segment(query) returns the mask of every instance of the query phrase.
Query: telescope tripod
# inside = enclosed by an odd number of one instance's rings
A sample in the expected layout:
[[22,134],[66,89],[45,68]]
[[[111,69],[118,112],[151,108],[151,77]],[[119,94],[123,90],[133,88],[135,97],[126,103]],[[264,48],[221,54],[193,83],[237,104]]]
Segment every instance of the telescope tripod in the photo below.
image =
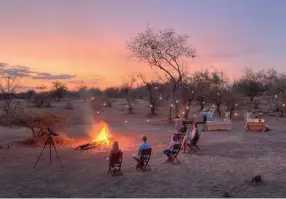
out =
[[61,163],[60,159],[55,146],[53,139],[51,136],[51,134],[49,134],[49,136],[46,141],[44,146],[40,154],[34,167],[34,169],[35,169],[39,161],[46,146],[48,144],[50,145],[49,150],[50,148],[49,152],[50,150],[50,165],[52,162],[52,145],[53,145],[55,152],[57,156],[59,162],[63,170],[63,167]]

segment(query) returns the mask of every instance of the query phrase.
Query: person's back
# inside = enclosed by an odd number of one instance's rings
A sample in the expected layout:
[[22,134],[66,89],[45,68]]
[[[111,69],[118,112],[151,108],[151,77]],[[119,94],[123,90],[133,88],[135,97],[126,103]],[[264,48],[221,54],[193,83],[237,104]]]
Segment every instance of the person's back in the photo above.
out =
[[147,142],[147,137],[145,136],[142,137],[143,142],[138,148],[138,150],[136,154],[132,154],[133,158],[137,161],[137,164],[136,169],[141,168],[142,168],[143,164],[141,154],[142,150],[146,149],[150,149],[152,148],[150,144],[148,143]]
[[142,150],[146,149],[150,149],[151,147],[151,146],[147,141],[146,139],[144,142],[143,140],[143,143],[139,146],[138,151],[138,155],[140,155]]

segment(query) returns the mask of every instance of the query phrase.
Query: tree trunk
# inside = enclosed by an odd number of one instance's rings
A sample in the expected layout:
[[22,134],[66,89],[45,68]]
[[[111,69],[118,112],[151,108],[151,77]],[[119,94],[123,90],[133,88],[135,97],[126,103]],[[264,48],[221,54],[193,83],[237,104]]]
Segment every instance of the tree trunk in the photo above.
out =
[[169,123],[172,123],[172,111],[173,109],[170,105],[169,110],[168,119]]
[[177,119],[179,116],[179,110],[178,103],[176,103],[176,95],[175,97],[176,89],[177,88],[176,85],[174,85],[172,91],[173,102],[175,107],[175,112]]
[[129,114],[132,114],[133,112],[133,107],[129,105],[128,110]]
[[215,104],[217,105],[217,110],[220,118],[221,116],[220,103]]
[[156,115],[155,111],[155,107],[153,107],[155,106],[151,107],[151,114],[152,116]]
[[185,117],[187,119],[189,114],[191,102],[192,102],[192,99],[189,99],[187,103],[187,107],[188,107],[185,111],[184,119]]

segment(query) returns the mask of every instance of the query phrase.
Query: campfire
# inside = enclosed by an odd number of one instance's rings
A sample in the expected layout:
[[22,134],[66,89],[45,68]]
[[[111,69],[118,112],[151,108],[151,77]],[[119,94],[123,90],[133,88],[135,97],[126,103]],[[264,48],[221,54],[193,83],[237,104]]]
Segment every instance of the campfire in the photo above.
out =
[[77,147],[76,149],[82,150],[86,150],[98,147],[100,146],[109,147],[109,146],[111,142],[114,138],[111,135],[109,131],[108,125],[105,123],[101,123],[100,126],[100,131],[94,135],[95,132],[94,131],[96,128],[93,128],[93,131],[92,133],[94,137],[93,138],[91,142],[91,143],[84,144]]

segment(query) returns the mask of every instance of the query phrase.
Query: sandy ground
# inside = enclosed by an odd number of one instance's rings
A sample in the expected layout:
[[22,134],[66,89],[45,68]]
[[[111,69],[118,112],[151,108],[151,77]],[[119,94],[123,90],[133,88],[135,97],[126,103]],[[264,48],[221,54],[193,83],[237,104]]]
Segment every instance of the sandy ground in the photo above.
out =
[[[70,146],[57,146],[61,161],[64,167],[62,170],[54,152],[51,166],[49,162],[48,149],[46,149],[35,171],[33,167],[42,148],[36,148],[20,146],[13,146],[9,149],[0,149],[0,197],[222,197],[224,192],[229,192],[232,197],[286,197],[286,165],[285,148],[286,144],[285,123],[271,119],[267,119],[272,131],[265,133],[244,133],[242,121],[233,121],[233,132],[203,132],[199,143],[201,150],[201,155],[179,154],[180,165],[164,164],[165,158],[161,151],[169,145],[170,138],[174,130],[174,125],[145,124],[145,114],[126,115],[125,113],[118,113],[115,117],[115,112],[106,111],[99,116],[109,124],[113,135],[119,143],[124,153],[123,164],[123,176],[112,177],[107,175],[107,169],[106,150],[98,149],[86,151],[76,151]],[[147,135],[150,143],[153,147],[153,152],[150,164],[152,171],[148,172],[139,172],[135,170],[135,161],[130,157],[140,143],[140,139],[143,134]],[[29,135],[25,129],[0,127],[0,144],[21,139]],[[88,138],[86,134],[87,124],[74,123],[67,134],[75,139]],[[256,175],[262,175],[265,185],[251,185],[246,182]]]

